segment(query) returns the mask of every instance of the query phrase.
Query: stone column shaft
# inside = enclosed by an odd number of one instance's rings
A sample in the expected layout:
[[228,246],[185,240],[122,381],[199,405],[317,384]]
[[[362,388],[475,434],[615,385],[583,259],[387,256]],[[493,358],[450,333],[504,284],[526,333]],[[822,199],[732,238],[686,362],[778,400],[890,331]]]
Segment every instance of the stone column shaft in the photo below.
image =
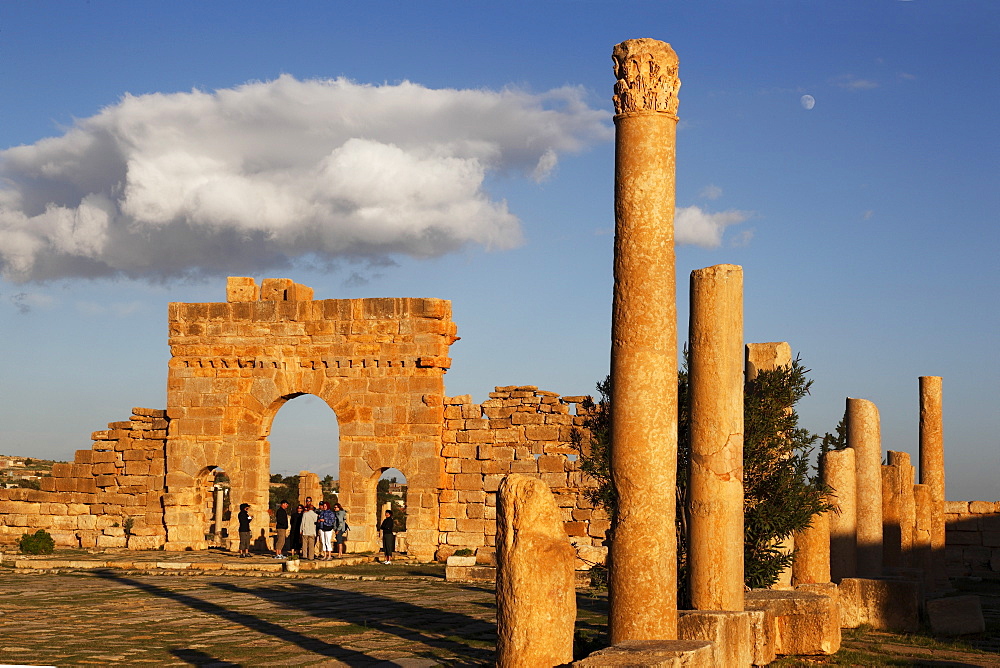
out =
[[824,483],[833,490],[831,502],[836,506],[836,511],[830,514],[830,563],[831,581],[838,583],[843,579],[856,577],[857,565],[856,522],[857,518],[856,491],[855,453],[852,448],[825,452],[820,459],[820,467]]
[[831,582],[831,536],[830,531],[831,513],[825,512],[813,516],[811,525],[807,528],[794,534],[794,540],[796,555],[792,571],[792,585],[807,584],[822,584]]
[[913,489],[916,522],[913,537],[913,548],[912,565],[923,570],[924,574],[924,583],[926,591],[933,591],[936,579],[932,560],[931,539],[933,523],[933,508],[932,493],[930,487],[925,484],[914,484]]
[[904,452],[887,451],[888,464],[882,466],[882,480],[883,500],[882,504],[883,522],[883,563],[886,568],[908,567],[912,549],[912,542],[915,523],[913,496],[913,468],[910,464],[909,454]]
[[946,499],[945,480],[942,405],[943,401],[942,378],[937,376],[920,376],[919,381],[919,413],[919,482],[928,486],[930,494],[931,524],[931,549],[932,569],[941,576],[941,580],[946,581],[947,565],[945,555],[945,527],[944,508]]
[[609,625],[612,645],[627,640],[672,639],[677,638],[675,500],[677,433],[677,353],[674,242],[673,236],[677,73],[677,57],[669,45],[649,38],[625,41],[614,48],[616,117],[614,289],[612,321],[611,370],[613,411],[611,473],[618,496],[609,574]]
[[565,532],[560,511],[548,486],[539,479],[511,473],[502,480],[497,495],[497,575],[496,590],[498,631],[496,665],[500,668],[545,668],[572,663],[574,630],[576,619],[576,596],[574,582],[575,552]]
[[688,486],[688,563],[689,589],[693,608],[697,610],[742,611],[744,607],[744,554],[743,429],[744,425],[743,386],[743,276],[741,267],[725,264],[692,271],[690,285],[689,368],[690,389],[691,445]]
[[883,567],[881,445],[879,413],[874,403],[863,399],[847,398],[847,442],[855,452],[856,477],[857,529],[857,576],[863,578],[876,578],[881,576]]
[[214,489],[213,510],[213,534],[219,535],[223,526],[224,490],[222,487],[217,487]]

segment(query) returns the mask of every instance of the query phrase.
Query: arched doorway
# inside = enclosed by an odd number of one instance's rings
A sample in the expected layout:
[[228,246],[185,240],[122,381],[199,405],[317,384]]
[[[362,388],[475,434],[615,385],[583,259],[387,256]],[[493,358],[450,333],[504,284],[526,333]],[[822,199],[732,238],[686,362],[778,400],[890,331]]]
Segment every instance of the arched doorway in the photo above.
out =
[[[386,510],[392,511],[396,535],[396,552],[406,553],[407,503],[408,484],[404,473],[396,468],[384,468],[378,477],[375,488],[375,516],[378,522],[384,521]],[[381,544],[377,543],[376,549],[381,549]]]

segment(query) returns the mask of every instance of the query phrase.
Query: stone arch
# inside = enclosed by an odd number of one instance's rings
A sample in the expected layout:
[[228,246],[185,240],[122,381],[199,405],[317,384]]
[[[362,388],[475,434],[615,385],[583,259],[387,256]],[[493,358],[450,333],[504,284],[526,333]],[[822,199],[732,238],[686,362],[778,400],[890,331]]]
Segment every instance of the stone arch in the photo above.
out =
[[208,465],[221,466],[230,477],[232,504],[249,503],[255,508],[254,535],[267,530],[267,497],[270,426],[277,411],[287,400],[306,393],[318,396],[335,412],[340,429],[341,503],[350,511],[354,550],[374,541],[374,520],[365,501],[365,482],[376,469],[393,467],[407,472],[412,505],[421,509],[410,521],[410,549],[421,558],[432,557],[437,543],[437,496],[444,472],[441,450],[444,384],[448,348],[456,339],[448,301],[428,299],[311,300],[311,291],[281,279],[266,279],[259,292],[233,289],[253,283],[252,279],[230,279],[227,303],[170,305],[171,358],[168,380],[168,415],[172,421],[167,440],[165,514],[167,549],[200,549],[205,546],[196,498],[198,472]]

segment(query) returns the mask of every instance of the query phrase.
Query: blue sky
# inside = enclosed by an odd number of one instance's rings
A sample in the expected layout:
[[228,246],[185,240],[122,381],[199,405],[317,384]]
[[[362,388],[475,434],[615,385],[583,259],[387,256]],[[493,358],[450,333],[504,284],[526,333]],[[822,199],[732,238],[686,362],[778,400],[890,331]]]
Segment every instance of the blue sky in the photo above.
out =
[[[451,299],[460,336],[446,380],[448,393],[483,400],[495,385],[529,384],[564,394],[590,393],[608,371],[612,238],[611,47],[624,39],[649,36],[672,43],[681,61],[676,203],[693,223],[677,253],[679,331],[686,332],[688,274],[719,262],[744,266],[746,341],[788,340],[812,373],[813,393],[799,404],[803,425],[819,433],[834,429],[848,396],[871,399],[881,408],[883,448],[916,453],[918,375],[943,375],[949,499],[1000,499],[1000,376],[998,287],[1000,131],[989,112],[999,100],[1000,6],[993,2],[864,2],[265,3],[3,2],[0,6],[0,335],[7,357],[0,379],[0,452],[66,459],[108,421],[126,419],[131,407],[165,405],[168,301],[224,301],[224,275],[285,276],[315,288],[317,298],[424,296]],[[335,472],[333,412],[305,396],[281,409],[272,434],[272,470]]]

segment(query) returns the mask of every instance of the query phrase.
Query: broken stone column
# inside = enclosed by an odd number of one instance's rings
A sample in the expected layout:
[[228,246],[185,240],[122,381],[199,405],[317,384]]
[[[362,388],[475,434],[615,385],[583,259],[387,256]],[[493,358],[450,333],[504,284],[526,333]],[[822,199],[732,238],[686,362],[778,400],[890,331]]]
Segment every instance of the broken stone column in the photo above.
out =
[[822,584],[831,582],[831,538],[830,531],[831,513],[826,512],[813,515],[811,526],[794,534],[794,540],[796,555],[792,571],[792,584],[796,586],[800,584]]
[[669,639],[677,638],[675,503],[677,441],[677,348],[673,222],[675,199],[675,140],[679,83],[677,56],[667,43],[645,38],[624,41],[614,47],[616,145],[615,150],[615,231],[611,363],[613,415],[611,473],[618,495],[618,512],[612,540],[609,574],[609,625],[612,644],[628,640]]
[[875,404],[865,399],[848,398],[846,415],[847,443],[855,451],[856,495],[857,576],[861,578],[879,578],[882,574],[883,553],[882,536],[882,504],[881,447],[879,413]]
[[886,568],[909,568],[915,522],[915,512],[913,498],[914,470],[910,462],[909,454],[904,452],[887,451],[888,464],[882,466],[882,482],[883,498],[882,503],[883,525],[883,563]]
[[307,471],[300,471],[299,476],[299,496],[298,503],[304,504],[306,499],[311,497],[313,506],[318,507],[319,502],[323,499],[322,487],[320,483],[318,474]]
[[945,554],[945,529],[944,506],[946,501],[942,409],[942,378],[937,376],[920,376],[919,381],[919,482],[928,486],[930,492],[931,514],[931,553],[932,567],[942,585],[947,585],[947,566]]
[[688,489],[688,569],[691,601],[694,610],[742,611],[744,606],[743,445],[743,274],[740,266],[725,264],[692,271],[690,282],[689,370],[690,388],[690,455]]
[[820,458],[820,469],[824,483],[833,490],[831,501],[837,508],[830,516],[830,567],[831,581],[839,583],[842,579],[856,577],[857,567],[856,523],[857,519],[856,490],[856,474],[855,453],[852,448],[832,450],[822,454]]
[[575,552],[566,535],[560,511],[548,486],[539,479],[512,473],[501,481],[497,495],[496,574],[496,589],[498,632],[496,665],[501,668],[547,668],[572,662],[574,629],[576,619]]

